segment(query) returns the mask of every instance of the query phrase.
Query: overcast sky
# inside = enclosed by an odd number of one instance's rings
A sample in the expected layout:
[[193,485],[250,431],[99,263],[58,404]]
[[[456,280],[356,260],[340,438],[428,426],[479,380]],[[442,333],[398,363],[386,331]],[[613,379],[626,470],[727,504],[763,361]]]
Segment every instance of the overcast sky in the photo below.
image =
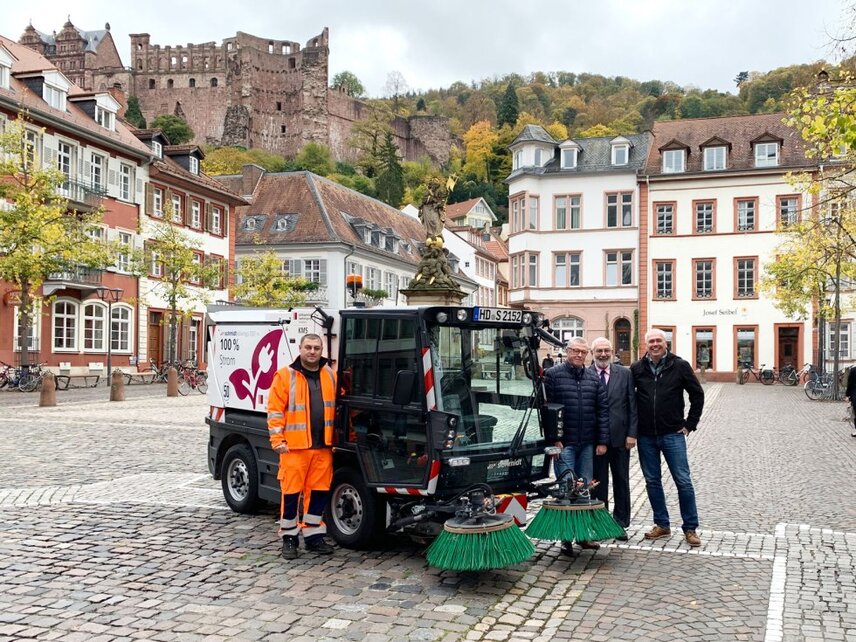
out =
[[[71,21],[81,29],[101,29],[107,21],[124,63],[129,64],[129,33],[149,32],[152,44],[171,45],[217,41],[241,31],[263,37],[304,43],[328,26],[330,33],[330,77],[345,69],[357,74],[371,96],[382,96],[388,73],[399,70],[412,90],[446,87],[457,80],[468,82],[513,72],[554,71],[586,72],[644,80],[655,79],[732,92],[738,71],[766,71],[783,66],[831,58],[830,33],[839,33],[846,0],[458,0],[256,0],[252,3],[216,0],[150,0],[133,4],[104,0],[88,0],[72,9]],[[69,14],[68,0],[5,1],[0,33],[17,41],[29,21],[42,32],[60,31]]]

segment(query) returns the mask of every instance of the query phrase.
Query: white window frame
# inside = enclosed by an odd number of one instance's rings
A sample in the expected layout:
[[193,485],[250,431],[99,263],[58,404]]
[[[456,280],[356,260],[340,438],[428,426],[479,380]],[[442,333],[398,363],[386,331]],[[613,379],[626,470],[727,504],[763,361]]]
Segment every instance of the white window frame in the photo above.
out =
[[[779,165],[779,142],[762,142],[760,143],[756,143],[754,149],[755,167],[773,167]],[[771,146],[775,153],[771,156],[769,152]]]
[[[132,345],[134,314],[133,308],[127,304],[113,304],[111,312],[110,329],[111,352],[130,354],[132,351]],[[128,315],[126,319],[121,317],[124,314]]]
[[212,218],[211,223],[211,232],[218,235],[222,235],[222,231],[221,208],[214,206],[212,206],[211,214]]
[[[830,322],[828,328],[829,328],[828,335],[829,354],[827,358],[830,360],[834,358],[836,347],[839,351],[839,358],[850,359],[850,321],[842,321],[837,328],[835,322]],[[836,335],[840,341],[836,343]]]
[[106,129],[113,131],[115,130],[115,113],[99,105],[96,105],[95,110],[95,121],[100,125]]
[[[604,284],[609,287],[621,287],[632,286],[634,282],[633,257],[633,250],[607,250],[605,253],[605,261]],[[625,282],[625,266],[629,266],[630,272],[630,276],[629,280]]]
[[551,328],[554,334],[563,342],[568,342],[574,338],[583,338],[585,329],[585,325],[583,319],[575,317],[565,317],[551,321]]
[[189,158],[189,171],[194,174],[199,174],[199,161],[196,157],[191,155]]
[[683,173],[685,170],[685,165],[686,149],[675,149],[673,150],[664,150],[662,153],[662,173]]
[[711,171],[724,170],[726,166],[727,149],[726,146],[714,146],[704,148],[703,154],[704,156],[703,165],[705,171]]
[[191,199],[191,226],[195,229],[201,229],[201,204],[197,201]]
[[100,191],[105,189],[104,171],[107,166],[106,158],[96,153],[91,153],[90,158],[90,183],[93,188]]
[[163,147],[161,143],[155,140],[151,140],[151,147],[154,155],[158,157],[158,158],[162,158],[163,151]]
[[164,192],[162,188],[154,187],[152,193],[152,215],[157,218],[163,218],[163,206]]
[[[107,314],[107,306],[99,302],[94,302],[88,301],[83,304],[82,316],[83,352],[96,353],[106,352],[106,336]],[[87,328],[88,323],[91,323],[91,327]]]
[[[72,299],[62,298],[54,301],[51,307],[51,348],[53,352],[78,352],[79,314],[80,302]],[[70,323],[71,333],[66,332],[62,334],[70,335],[63,338],[61,345],[57,345],[57,319],[63,319],[68,320],[63,324],[62,329],[67,329]],[[59,305],[70,306],[72,313],[64,312],[58,314],[57,309]]]
[[10,67],[5,65],[0,65],[0,88],[6,89],[10,89]]
[[133,167],[130,164],[120,163],[119,180],[119,199],[128,202],[132,202],[132,188],[134,177]]
[[[38,300],[33,303],[30,317],[31,323],[28,339],[28,351],[34,352],[39,349],[39,341],[41,329],[41,318],[42,302]],[[20,306],[15,306],[14,311],[14,326],[15,330],[14,335],[13,352],[20,352],[20,345],[19,341],[21,328],[20,325]]]
[[[612,146],[611,155],[611,164],[614,166],[623,166],[629,163],[629,144],[618,144]],[[619,152],[623,153],[623,160],[619,160]]]
[[42,96],[45,102],[50,106],[61,111],[66,111],[66,104],[67,92],[62,89],[45,82],[43,86]]
[[561,155],[562,162],[561,167],[563,169],[572,169],[576,168],[577,164],[578,156],[578,149],[574,148],[567,149],[563,149]]
[[149,267],[149,275],[156,278],[162,278],[163,276],[164,267],[162,263],[160,253],[155,250],[152,250],[151,255],[151,261]]
[[534,166],[539,167],[541,166],[542,156],[542,151],[539,147],[534,150]]
[[118,272],[130,272],[131,268],[131,252],[133,245],[133,233],[119,230],[117,232],[117,242],[120,247],[126,247],[127,251],[118,250],[115,266]]
[[173,209],[172,222],[178,224],[183,224],[184,220],[183,216],[182,197],[177,194],[173,194],[171,199],[172,209]]
[[519,169],[523,164],[523,154],[522,150],[514,152],[514,164],[513,169]]
[[655,260],[654,264],[655,272],[655,299],[670,299],[674,298],[674,261],[659,261]]

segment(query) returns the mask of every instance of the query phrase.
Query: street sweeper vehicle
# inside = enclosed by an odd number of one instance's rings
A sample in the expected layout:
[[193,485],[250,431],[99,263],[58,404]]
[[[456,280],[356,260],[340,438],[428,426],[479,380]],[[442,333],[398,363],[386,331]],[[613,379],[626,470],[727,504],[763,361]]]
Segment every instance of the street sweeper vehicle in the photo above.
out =
[[516,525],[524,523],[529,496],[547,494],[538,483],[549,476],[554,440],[562,434],[562,406],[546,402],[536,354],[541,340],[556,340],[544,330],[540,314],[517,309],[446,306],[355,308],[329,312],[319,309],[285,310],[211,306],[207,317],[209,385],[209,471],[221,482],[225,500],[235,512],[250,513],[264,501],[279,505],[278,456],[270,447],[266,419],[266,401],[275,372],[297,359],[300,336],[310,332],[322,336],[338,377],[334,435],[334,474],[326,520],[328,533],[340,545],[351,548],[368,547],[385,533],[405,533],[423,541],[436,539],[428,551],[429,565],[464,570],[495,568],[525,560],[535,549]]

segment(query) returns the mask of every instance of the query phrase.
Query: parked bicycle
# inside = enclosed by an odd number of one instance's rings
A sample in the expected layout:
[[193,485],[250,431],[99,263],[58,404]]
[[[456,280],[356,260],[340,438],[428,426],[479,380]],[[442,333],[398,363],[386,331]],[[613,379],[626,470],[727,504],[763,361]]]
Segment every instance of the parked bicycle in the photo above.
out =
[[35,364],[30,364],[26,366],[15,367],[0,361],[2,365],[2,372],[0,372],[0,388],[6,387],[11,390],[17,389],[23,392],[30,392],[36,390],[40,385],[44,377],[48,371],[44,369],[47,363]]
[[789,364],[784,367],[780,372],[778,377],[780,382],[785,385],[794,386],[803,381],[808,381],[817,378],[817,373],[812,364],[806,363],[799,371]]
[[743,384],[749,381],[750,376],[754,376],[756,381],[760,381],[763,385],[771,385],[775,382],[777,377],[774,368],[768,368],[764,363],[756,370],[752,370],[750,362],[743,362],[741,371],[740,372],[740,383]]
[[205,394],[208,388],[207,379],[207,373],[200,370],[194,365],[185,365],[180,375],[178,391],[182,396],[186,396],[191,390],[196,389],[200,394]]

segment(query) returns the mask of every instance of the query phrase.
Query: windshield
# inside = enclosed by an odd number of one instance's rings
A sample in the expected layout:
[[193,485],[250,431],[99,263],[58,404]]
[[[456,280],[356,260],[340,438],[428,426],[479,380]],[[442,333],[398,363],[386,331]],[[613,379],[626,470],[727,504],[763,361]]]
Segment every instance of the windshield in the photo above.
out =
[[462,327],[436,326],[428,328],[438,410],[459,415],[461,422],[453,450],[487,449],[499,445],[509,446],[520,426],[524,426],[523,446],[541,439],[537,408],[534,408],[533,381],[526,376],[523,364],[528,355],[525,339],[521,337],[519,329],[495,328],[482,329]]

